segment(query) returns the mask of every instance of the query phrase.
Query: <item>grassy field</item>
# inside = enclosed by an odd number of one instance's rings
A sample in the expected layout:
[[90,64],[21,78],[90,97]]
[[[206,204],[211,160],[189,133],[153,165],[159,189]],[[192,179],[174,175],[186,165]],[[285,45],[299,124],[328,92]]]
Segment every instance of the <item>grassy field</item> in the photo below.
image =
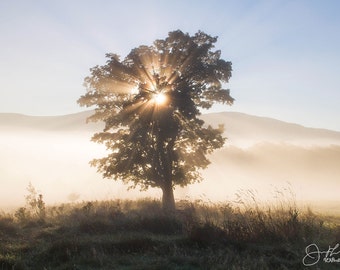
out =
[[278,203],[274,205],[260,206],[255,199],[240,199],[237,204],[224,203],[216,204],[199,201],[177,201],[177,212],[170,215],[163,214],[159,201],[148,199],[136,201],[123,200],[101,201],[66,204],[46,208],[42,198],[34,195],[26,197],[28,205],[12,213],[0,213],[0,270],[11,269],[65,269],[218,269],[339,269],[340,263],[325,263],[321,261],[312,267],[304,267],[302,260],[305,255],[305,248],[312,243],[317,244],[321,250],[327,250],[329,245],[340,243],[340,218],[316,215],[310,210],[299,210],[293,201]]

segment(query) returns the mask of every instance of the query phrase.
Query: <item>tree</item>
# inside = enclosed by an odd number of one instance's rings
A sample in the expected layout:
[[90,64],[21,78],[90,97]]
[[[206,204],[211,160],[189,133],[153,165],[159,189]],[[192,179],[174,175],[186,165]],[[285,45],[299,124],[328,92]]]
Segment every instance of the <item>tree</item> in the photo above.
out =
[[234,99],[230,95],[228,90],[222,88],[222,82],[228,82],[231,75],[231,63],[220,59],[221,51],[212,51],[218,37],[212,37],[200,31],[191,36],[178,30],[169,33],[167,38],[155,41],[152,46],[141,46],[132,50],[123,61],[117,54],[106,54],[107,59],[106,65],[92,67],[90,76],[86,77],[84,82],[87,92],[77,102],[82,106],[96,106],[94,114],[87,120],[98,121],[104,121],[105,127],[103,131],[94,135],[92,140],[99,143],[104,143],[109,151],[108,157],[92,160],[91,165],[96,166],[105,178],[120,179],[133,187],[139,186],[143,190],[152,187],[160,187],[163,193],[162,203],[165,211],[175,210],[175,203],[173,189],[175,185],[185,186],[201,179],[199,169],[207,168],[209,161],[206,156],[214,150],[223,146],[225,139],[222,135],[224,127],[215,128],[204,126],[204,121],[198,118],[200,114],[200,109],[210,109],[215,102],[232,104]]

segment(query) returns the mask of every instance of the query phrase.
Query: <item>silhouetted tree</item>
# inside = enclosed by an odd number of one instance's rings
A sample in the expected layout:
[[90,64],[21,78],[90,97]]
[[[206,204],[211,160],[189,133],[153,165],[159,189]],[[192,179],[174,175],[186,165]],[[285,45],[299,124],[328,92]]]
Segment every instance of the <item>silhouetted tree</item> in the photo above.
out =
[[227,82],[231,76],[231,63],[220,59],[221,52],[212,50],[217,39],[200,31],[192,36],[179,31],[170,32],[166,39],[155,41],[152,46],[141,46],[134,49],[122,61],[117,54],[106,54],[108,59],[105,65],[91,68],[91,76],[85,78],[86,93],[77,102],[82,106],[96,106],[95,113],[88,120],[96,121],[100,120],[105,122],[105,127],[103,131],[94,135],[92,140],[99,143],[104,143],[109,151],[108,156],[91,162],[105,178],[121,179],[125,183],[131,183],[133,188],[139,185],[143,191],[150,187],[160,187],[164,195],[162,200],[164,211],[175,210],[173,190],[175,185],[185,186],[201,179],[199,169],[206,168],[209,162],[206,156],[214,150],[223,146],[225,140],[222,135],[223,125],[216,129],[210,126],[204,127],[204,121],[198,118],[201,108],[208,109],[216,102],[232,104],[233,100],[228,90],[222,89],[222,82]]

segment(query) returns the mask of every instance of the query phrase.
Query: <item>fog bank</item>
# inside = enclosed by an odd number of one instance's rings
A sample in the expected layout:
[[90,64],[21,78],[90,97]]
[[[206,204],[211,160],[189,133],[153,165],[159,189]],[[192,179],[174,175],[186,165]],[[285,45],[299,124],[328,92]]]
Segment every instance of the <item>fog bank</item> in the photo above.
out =
[[[216,151],[210,156],[211,164],[203,173],[204,181],[184,188],[176,188],[175,195],[177,199],[201,199],[215,201],[233,200],[239,190],[251,189],[256,190],[260,199],[269,200],[276,196],[275,190],[282,190],[289,186],[298,200],[318,202],[338,201],[340,192],[339,178],[340,174],[340,133],[331,131],[312,129],[267,118],[260,118],[236,113],[222,113],[202,116],[210,124],[224,123],[229,140],[224,148]],[[49,204],[84,200],[152,197],[161,198],[160,189],[153,189],[147,192],[136,190],[127,191],[127,187],[119,182],[104,179],[87,163],[94,158],[105,156],[105,148],[90,141],[92,134],[100,130],[101,124],[85,125],[85,119],[89,112],[67,116],[38,118],[16,115],[0,115],[0,209],[23,206],[27,187],[30,181],[36,189],[43,194],[45,201]]]

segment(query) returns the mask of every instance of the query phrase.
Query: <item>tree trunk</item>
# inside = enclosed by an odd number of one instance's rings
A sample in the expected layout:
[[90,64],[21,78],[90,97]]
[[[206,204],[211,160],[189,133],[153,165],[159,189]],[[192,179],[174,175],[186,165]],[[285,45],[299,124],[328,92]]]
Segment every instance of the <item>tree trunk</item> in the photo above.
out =
[[173,189],[171,183],[169,184],[165,184],[162,188],[163,194],[162,199],[162,203],[163,211],[167,213],[174,212],[175,210],[175,203]]

